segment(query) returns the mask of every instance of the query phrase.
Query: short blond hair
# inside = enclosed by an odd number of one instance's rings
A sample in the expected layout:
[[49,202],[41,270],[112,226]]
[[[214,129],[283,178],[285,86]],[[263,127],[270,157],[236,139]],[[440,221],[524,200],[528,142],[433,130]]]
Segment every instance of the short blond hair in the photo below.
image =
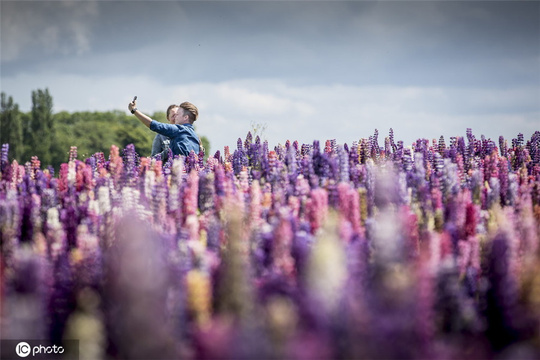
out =
[[183,102],[178,106],[184,110],[184,115],[188,115],[190,123],[192,123],[196,121],[198,117],[198,110],[196,106],[189,102]]

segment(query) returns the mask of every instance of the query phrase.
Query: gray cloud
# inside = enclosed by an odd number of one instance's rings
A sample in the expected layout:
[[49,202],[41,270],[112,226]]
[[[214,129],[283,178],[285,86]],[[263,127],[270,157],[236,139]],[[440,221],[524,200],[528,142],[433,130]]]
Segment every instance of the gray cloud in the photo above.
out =
[[63,1],[50,2],[40,1],[17,2],[13,1],[1,1],[1,32],[2,48],[1,57],[2,63],[9,63],[17,61],[29,62],[36,61],[43,57],[62,56],[74,54],[81,55],[91,50],[92,32],[92,22],[98,17],[98,7],[96,2],[90,1],[79,2]]
[[[75,73],[83,69],[93,74],[131,73],[136,69],[150,73],[163,81],[170,81],[171,72],[186,81],[224,81],[237,78],[285,77],[297,83],[401,84],[434,86],[440,84],[456,86],[484,85],[505,86],[519,82],[537,84],[540,80],[537,64],[540,45],[538,38],[540,31],[540,2],[472,2],[203,2],[136,2],[115,1],[111,2],[84,2],[68,6],[64,3],[48,2],[30,15],[28,2],[8,2],[2,20],[11,18],[11,14],[32,24],[27,30],[20,29],[11,22],[2,26],[8,29],[5,60],[2,64],[6,75],[45,67],[50,71],[71,71]],[[41,48],[50,56],[35,58],[35,51]],[[17,62],[8,61],[18,54]],[[34,51],[20,51],[30,48]]]

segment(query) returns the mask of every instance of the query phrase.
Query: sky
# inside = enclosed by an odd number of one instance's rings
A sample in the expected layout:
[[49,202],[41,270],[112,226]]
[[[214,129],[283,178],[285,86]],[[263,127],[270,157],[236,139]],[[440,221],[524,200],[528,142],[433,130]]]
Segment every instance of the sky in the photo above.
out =
[[270,149],[289,140],[310,144],[315,140],[336,139],[338,144],[350,144],[373,135],[377,128],[381,147],[391,127],[396,141],[401,140],[407,145],[420,138],[435,139],[466,135],[468,127],[478,139],[483,135],[497,142],[500,134],[510,141],[522,132],[527,140],[540,128],[540,1],[123,1],[0,1],[0,79],[1,91],[12,97],[23,112],[31,109],[31,91],[48,88],[53,98],[55,112],[127,110],[127,105],[134,95],[138,96],[138,108],[148,114],[165,110],[169,104],[190,101],[198,107],[200,116],[195,125],[197,132],[210,140],[212,154],[226,146],[235,147],[237,141],[251,131],[268,141]]

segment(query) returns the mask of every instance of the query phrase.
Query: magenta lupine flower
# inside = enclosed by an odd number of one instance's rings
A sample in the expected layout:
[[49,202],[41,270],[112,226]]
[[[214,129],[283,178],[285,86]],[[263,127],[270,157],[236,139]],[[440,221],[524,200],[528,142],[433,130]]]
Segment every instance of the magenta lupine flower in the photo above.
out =
[[84,190],[88,191],[94,188],[94,183],[92,171],[90,167],[81,161],[76,161],[76,165],[75,186],[76,190],[80,192]]

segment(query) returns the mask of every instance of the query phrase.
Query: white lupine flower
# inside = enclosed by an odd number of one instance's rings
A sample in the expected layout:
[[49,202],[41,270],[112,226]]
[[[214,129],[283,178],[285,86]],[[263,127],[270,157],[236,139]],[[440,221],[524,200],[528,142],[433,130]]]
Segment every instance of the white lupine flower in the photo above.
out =
[[99,188],[98,193],[98,203],[100,211],[101,212],[98,213],[103,214],[107,213],[111,211],[111,206],[109,190],[107,187],[103,186]]
[[310,291],[313,296],[320,301],[325,310],[330,313],[335,310],[342,295],[347,277],[346,256],[341,240],[339,239],[338,216],[329,216],[320,232],[319,232],[310,257],[308,267],[308,282]]
[[145,182],[144,186],[146,199],[147,197],[149,200],[152,196],[152,190],[156,182],[155,177],[156,177],[155,172],[151,171],[147,171],[145,174],[144,182]]
[[57,208],[56,207],[52,207],[47,210],[47,226],[51,229],[57,230],[57,229],[61,228],[61,225],[59,221],[59,212]]
[[67,177],[68,183],[69,185],[73,185],[75,183],[76,177],[76,166],[75,161],[70,161],[68,164],[68,173]]

